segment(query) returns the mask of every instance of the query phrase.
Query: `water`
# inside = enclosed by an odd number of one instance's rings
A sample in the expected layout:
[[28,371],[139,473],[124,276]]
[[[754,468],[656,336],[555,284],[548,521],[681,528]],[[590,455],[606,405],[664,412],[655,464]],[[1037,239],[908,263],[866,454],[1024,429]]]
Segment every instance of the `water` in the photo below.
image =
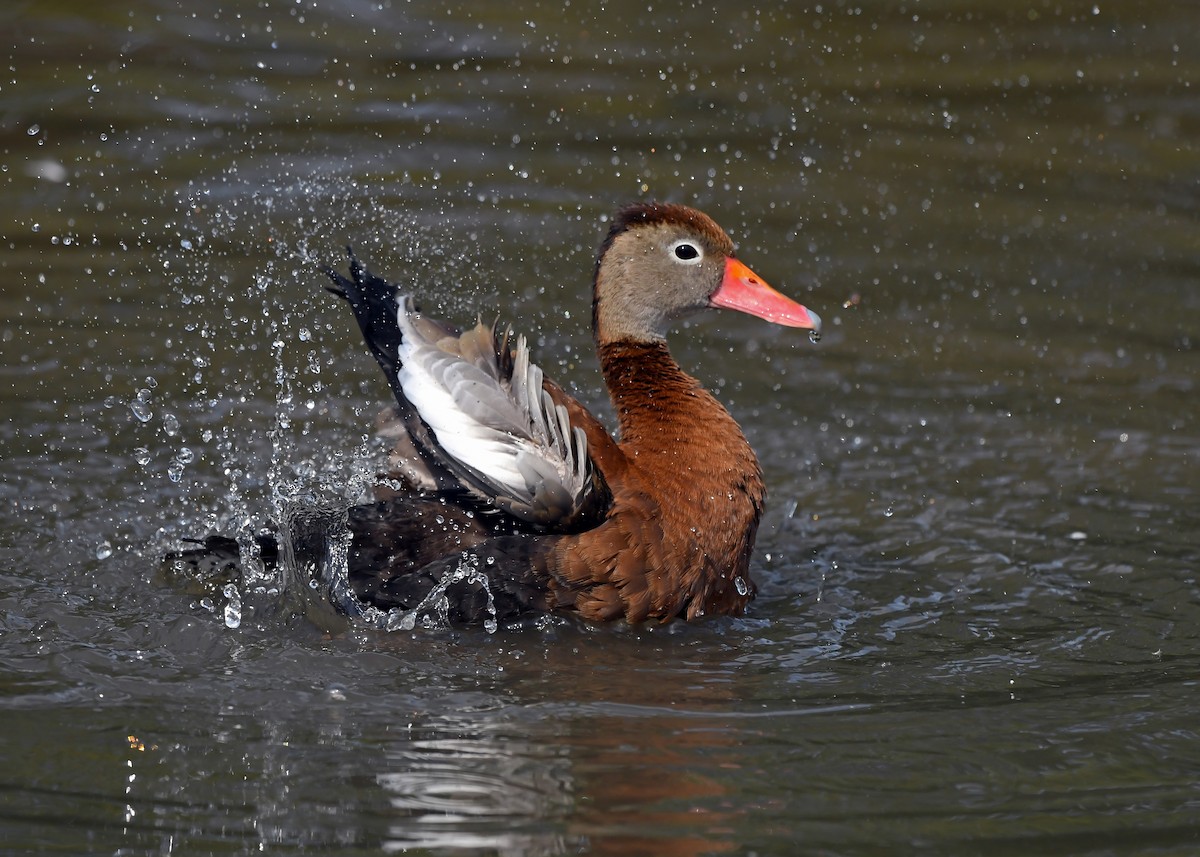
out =
[[[65,2],[6,6],[0,20],[13,37],[0,87],[1,309],[0,731],[3,841],[15,853],[356,853],[406,849],[441,854],[1188,854],[1200,849],[1200,659],[1197,252],[1200,10],[1173,3],[703,4],[682,12],[639,4],[246,3],[203,8],[141,0],[120,7]],[[343,245],[463,323],[498,313],[530,336],[543,369],[607,412],[589,338],[586,281],[607,212],[642,194],[700,205],[727,227],[753,270],[824,317],[822,342],[733,315],[696,321],[675,331],[673,351],[729,404],[764,461],[770,495],[752,570],[761,590],[748,616],[684,626],[591,629],[549,620],[521,630],[337,629],[317,592],[251,563],[240,579],[170,580],[156,559],[189,535],[235,533],[248,551],[274,510],[352,502],[380,461],[370,425],[387,392],[317,266],[341,263]]]

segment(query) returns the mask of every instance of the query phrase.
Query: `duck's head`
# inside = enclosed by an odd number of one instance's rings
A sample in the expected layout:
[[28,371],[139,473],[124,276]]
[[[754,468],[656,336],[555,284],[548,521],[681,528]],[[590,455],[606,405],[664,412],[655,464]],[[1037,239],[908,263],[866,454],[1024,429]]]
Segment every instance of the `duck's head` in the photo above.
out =
[[820,332],[820,317],[770,287],[734,256],[732,239],[709,217],[696,209],[674,204],[634,203],[617,212],[598,254],[594,276],[593,324],[597,342],[633,341],[644,342],[662,341],[671,322],[706,308],[724,308],[744,312],[778,324]]

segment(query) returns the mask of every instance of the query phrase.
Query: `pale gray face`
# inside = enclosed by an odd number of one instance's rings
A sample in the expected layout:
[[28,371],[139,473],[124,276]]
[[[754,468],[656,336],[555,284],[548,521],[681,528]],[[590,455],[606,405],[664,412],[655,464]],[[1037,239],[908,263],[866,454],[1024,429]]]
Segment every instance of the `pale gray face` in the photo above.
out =
[[662,341],[671,322],[709,306],[709,299],[721,283],[732,244],[713,222],[705,217],[707,223],[679,222],[671,220],[633,224],[613,237],[600,261],[597,274],[597,325],[600,341],[628,340],[639,341]]

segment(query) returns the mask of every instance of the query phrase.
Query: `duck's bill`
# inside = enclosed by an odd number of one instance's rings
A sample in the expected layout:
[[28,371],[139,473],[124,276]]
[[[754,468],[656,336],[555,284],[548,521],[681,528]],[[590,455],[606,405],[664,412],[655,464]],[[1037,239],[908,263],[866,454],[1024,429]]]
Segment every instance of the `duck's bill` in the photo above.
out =
[[740,311],[780,325],[808,329],[820,334],[821,320],[818,315],[775,290],[737,259],[730,257],[726,262],[724,278],[710,298],[710,306]]

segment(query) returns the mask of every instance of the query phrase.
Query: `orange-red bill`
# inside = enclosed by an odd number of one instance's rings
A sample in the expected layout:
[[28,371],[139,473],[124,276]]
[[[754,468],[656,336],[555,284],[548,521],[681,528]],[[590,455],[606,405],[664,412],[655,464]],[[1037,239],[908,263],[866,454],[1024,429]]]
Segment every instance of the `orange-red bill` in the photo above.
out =
[[735,258],[729,257],[726,261],[724,278],[710,298],[710,306],[737,310],[780,325],[808,329],[820,334],[821,320],[818,315],[773,289],[745,265]]

